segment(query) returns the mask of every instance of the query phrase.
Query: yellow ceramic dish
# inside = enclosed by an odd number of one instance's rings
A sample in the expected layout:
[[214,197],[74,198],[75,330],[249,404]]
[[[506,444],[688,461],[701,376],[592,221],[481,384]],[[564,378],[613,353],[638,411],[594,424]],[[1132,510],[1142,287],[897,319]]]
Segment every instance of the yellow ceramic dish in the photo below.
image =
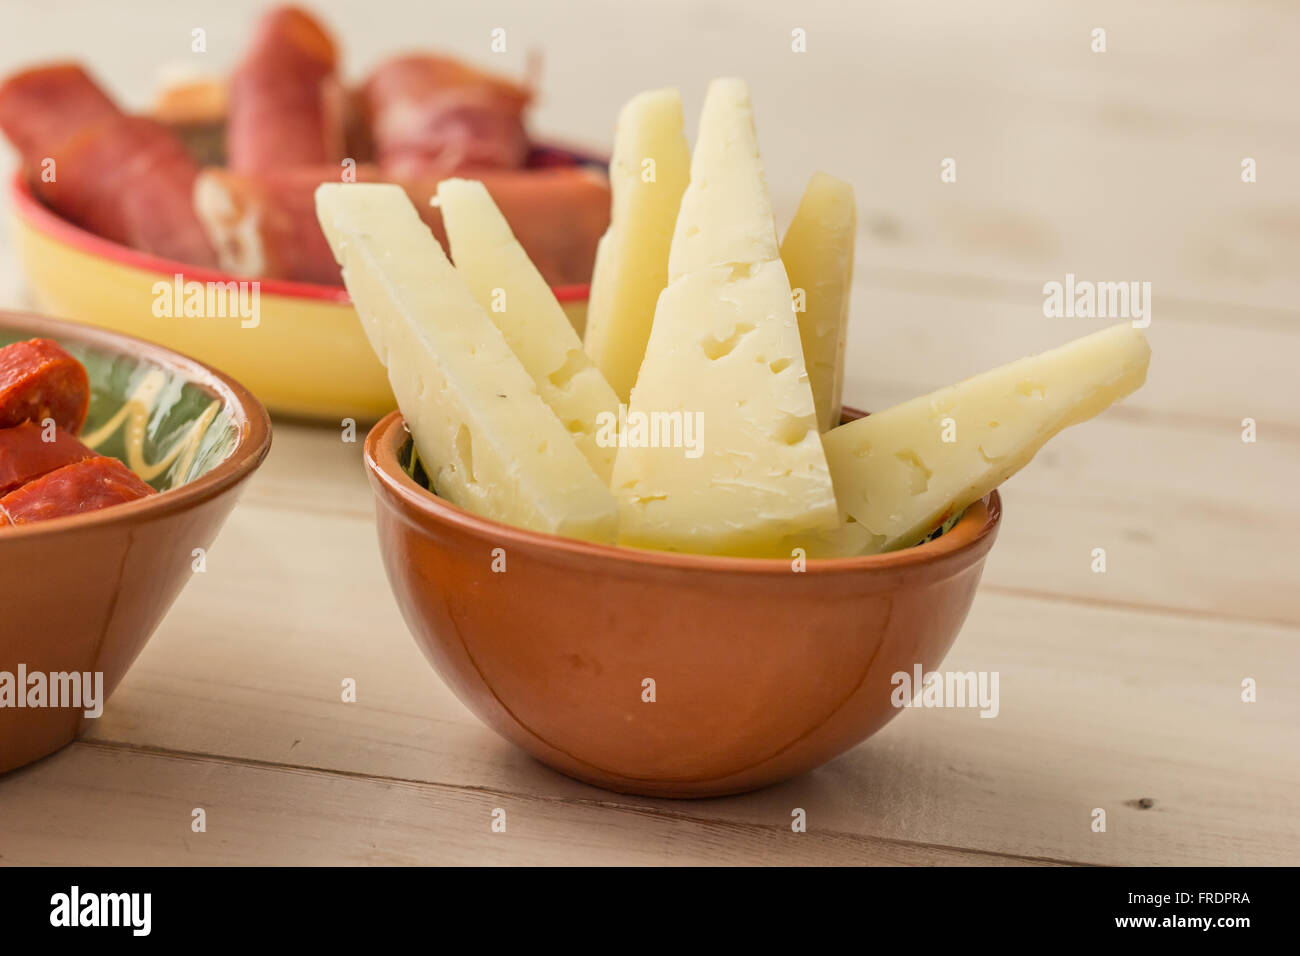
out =
[[[396,406],[385,372],[374,355],[344,288],[278,280],[259,281],[257,319],[156,316],[159,282],[172,286],[178,274],[187,282],[239,282],[238,276],[151,256],[91,234],[60,217],[37,200],[21,174],[13,179],[11,193],[14,240],[31,294],[45,313],[143,338],[217,366],[243,384],[275,414],[335,421],[350,417],[358,421],[375,421]],[[556,288],[556,294],[581,333],[585,317],[588,286]]]

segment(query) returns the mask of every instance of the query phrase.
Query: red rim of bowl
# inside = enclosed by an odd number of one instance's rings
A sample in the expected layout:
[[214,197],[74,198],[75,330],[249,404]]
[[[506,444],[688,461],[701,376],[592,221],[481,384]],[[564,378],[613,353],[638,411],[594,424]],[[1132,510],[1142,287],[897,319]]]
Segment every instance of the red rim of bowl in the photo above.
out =
[[185,376],[186,380],[211,392],[230,411],[238,432],[236,443],[226,457],[203,474],[178,487],[151,496],[95,511],[0,529],[0,552],[11,542],[17,543],[39,535],[74,533],[86,527],[148,519],[155,514],[172,513],[210,499],[242,482],[259,466],[269,452],[272,436],[271,422],[264,406],[243,386],[225,374],[197,360],[148,341],[125,334],[23,312],[0,310],[0,328],[87,346],[151,362]]
[[[650,565],[679,570],[760,573],[790,575],[790,559],[719,556],[670,552],[603,544],[530,530],[476,515],[434,494],[415,482],[399,465],[397,455],[400,444],[393,432],[408,434],[400,410],[394,410],[373,426],[364,442],[364,459],[370,476],[407,507],[434,520],[480,534],[490,534],[497,540],[630,565]],[[897,551],[845,558],[807,558],[806,573],[833,573],[879,571],[939,562],[975,551],[986,552],[1000,524],[1002,509],[1000,495],[996,489],[979,502],[968,507],[954,527],[936,539]]]
[[[137,250],[97,235],[74,224],[47,207],[36,196],[21,169],[12,177],[10,193],[13,208],[20,217],[38,231],[80,251],[136,269],[173,276],[178,273],[199,282],[228,282],[254,278],[189,264]],[[323,301],[341,305],[352,305],[344,286],[334,286],[280,279],[258,279],[260,291],[264,294]],[[553,292],[561,303],[584,301],[588,298],[590,286],[586,284],[553,287]]]

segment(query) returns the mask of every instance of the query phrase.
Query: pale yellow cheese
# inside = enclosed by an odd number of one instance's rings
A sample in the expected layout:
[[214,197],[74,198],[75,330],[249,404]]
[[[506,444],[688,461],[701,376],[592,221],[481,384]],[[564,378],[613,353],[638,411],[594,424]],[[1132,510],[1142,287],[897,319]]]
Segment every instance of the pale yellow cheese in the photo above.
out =
[[820,431],[824,432],[840,423],[845,347],[857,223],[853,188],[847,183],[821,172],[813,175],[779,249],[797,302],[802,305],[799,321],[803,352],[816,408]]
[[678,414],[700,424],[695,458],[681,448],[634,446],[630,436],[616,459],[613,486],[620,508],[620,542],[638,546],[700,553],[788,557],[787,539],[794,534],[827,532],[837,526],[838,512],[819,433],[787,277],[779,256],[771,208],[758,154],[747,88],[741,80],[715,80],[706,99],[688,187],[676,225],[670,258],[670,283],[660,296],[647,349],[631,399],[628,417]]
[[1089,419],[1144,384],[1151,351],[1142,332],[1124,324],[1108,328],[1048,352],[1016,361],[933,393],[833,429],[822,437],[842,510],[865,531],[867,554],[912,546],[970,504],[982,498],[1026,464],[1047,440],[1065,427]]
[[438,184],[437,197],[456,269],[532,379],[541,397],[558,417],[602,481],[609,482],[617,449],[613,443],[598,443],[597,423],[602,413],[617,417],[619,399],[598,368],[593,364],[554,293],[521,246],[481,182],[451,178]]
[[437,494],[470,511],[524,528],[599,541],[613,540],[617,517],[615,501],[550,408],[540,398],[532,380],[449,261],[400,186],[378,184],[324,184],[316,192],[317,214],[373,348],[387,370],[395,394]]
[[586,321],[585,348],[622,400],[626,401],[634,384],[648,340],[658,295],[666,285],[669,250],[681,197],[689,179],[690,153],[684,136],[680,95],[675,89],[642,92],[624,106],[618,120],[609,174],[612,196],[610,227],[598,243]]
[[669,283],[688,273],[719,265],[771,261],[779,257],[771,202],[759,154],[747,84],[736,78],[723,78],[711,82],[700,121],[700,131],[692,157],[690,184],[682,199],[669,257]]

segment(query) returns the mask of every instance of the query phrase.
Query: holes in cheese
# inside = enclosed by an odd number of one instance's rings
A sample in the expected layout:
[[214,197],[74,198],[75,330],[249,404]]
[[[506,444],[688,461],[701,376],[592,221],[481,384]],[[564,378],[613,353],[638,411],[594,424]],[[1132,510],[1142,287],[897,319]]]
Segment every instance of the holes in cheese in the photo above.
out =
[[668,262],[668,282],[672,282],[686,274],[722,265],[748,267],[752,264],[778,259],[779,253],[771,204],[758,149],[747,83],[739,79],[723,78],[711,82],[704,105],[696,144],[691,160],[690,183],[682,197]]
[[822,438],[841,508],[867,538],[863,554],[904,548],[920,542],[947,518],[979,500],[1025,465],[1048,439],[1064,428],[1089,419],[1144,384],[1151,351],[1142,332],[1125,323],[1098,332],[1051,351],[1026,358],[829,431]]
[[695,458],[670,447],[650,447],[628,441],[619,450],[613,477],[620,505],[620,543],[661,549],[725,555],[789,557],[788,538],[834,530],[838,512],[819,433],[786,271],[780,260],[771,208],[757,149],[747,89],[743,81],[724,79],[710,85],[691,168],[691,182],[683,197],[669,259],[670,284],[660,294],[645,354],[630,400],[628,417],[663,415],[696,416],[704,431]]
[[701,347],[707,357],[711,360],[717,360],[731,353],[743,337],[755,328],[753,324],[746,322],[738,322],[724,338],[719,338],[711,334],[704,337],[701,341]]
[[616,416],[619,398],[585,351],[565,312],[549,286],[512,233],[507,222],[481,182],[450,178],[438,184],[437,199],[456,269],[532,379],[542,399],[562,421],[579,423],[578,429],[569,428],[573,440],[601,479],[608,485],[617,448],[597,442],[597,417],[603,413]]
[[846,335],[856,233],[856,210],[853,189],[849,184],[819,171],[812,178],[781,244],[780,251],[793,290],[802,290],[802,311],[798,313],[803,352],[821,431],[826,432],[840,421]]
[[447,258],[401,188],[390,184],[322,184],[316,192],[317,214],[373,348],[388,368],[389,379],[436,493],[475,513],[530,529],[598,541],[614,539],[617,515],[614,499],[551,409],[542,400],[530,376]]
[[668,256],[678,209],[689,178],[690,156],[683,130],[681,99],[676,89],[643,92],[628,102],[619,115],[610,170],[612,198],[611,223],[598,246],[590,292],[584,347],[621,399],[625,402],[636,379],[650,333],[657,298],[667,283]]

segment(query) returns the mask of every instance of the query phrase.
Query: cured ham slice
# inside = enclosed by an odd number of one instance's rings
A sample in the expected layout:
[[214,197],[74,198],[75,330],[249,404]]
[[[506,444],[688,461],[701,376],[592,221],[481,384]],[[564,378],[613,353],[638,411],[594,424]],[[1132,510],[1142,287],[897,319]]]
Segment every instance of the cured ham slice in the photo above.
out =
[[54,342],[46,339],[33,339],[0,348],[0,429],[15,426],[27,421],[42,423],[47,419],[53,419],[56,429],[74,435],[79,434],[89,408],[90,388],[87,374],[81,363]]
[[175,135],[154,120],[123,115],[81,69],[61,65],[30,70],[10,78],[0,88],[0,128],[20,150],[36,195],[60,215],[98,235],[153,254],[199,265],[215,265],[216,258],[193,211],[192,190],[198,167]]
[[[297,7],[284,6],[263,17],[232,77],[193,81],[168,89],[149,117],[126,115],[79,65],[57,64],[18,73],[0,86],[0,128],[20,150],[36,197],[64,218],[106,239],[191,266],[218,267],[239,275],[339,285],[338,268],[316,221],[313,192],[319,183],[340,181],[345,165],[355,181],[401,183],[445,248],[440,213],[428,205],[441,180],[457,175],[481,180],[544,277],[555,286],[588,282],[597,243],[609,220],[609,190],[604,176],[574,168],[570,157],[531,149],[523,122],[532,88],[440,55],[412,54],[385,61],[362,85],[347,89],[340,83],[336,42],[317,20]],[[197,161],[217,163],[201,173]]]
[[[226,269],[239,273],[339,285],[339,269],[315,219],[314,192],[319,183],[339,181],[338,169],[323,167],[249,176],[216,169],[204,170],[196,187],[196,206]],[[482,170],[471,175],[481,180],[536,266],[551,286],[581,284],[590,281],[596,246],[609,223],[610,198],[608,180],[601,174],[582,167],[555,167],[526,170]],[[440,177],[398,180],[445,249],[447,245],[440,212],[431,205]],[[395,181],[369,165],[356,169],[358,182]]]
[[528,142],[522,117],[532,95],[527,87],[487,73],[447,57],[417,54],[391,59],[376,69],[362,89],[370,120],[376,160],[387,174],[400,177],[436,176],[440,179],[468,171],[522,167],[528,155]]
[[100,236],[140,250],[195,265],[214,266],[217,260],[193,209],[193,188],[199,169],[178,138],[159,123],[143,117],[125,116],[90,128],[64,142],[56,152],[58,176],[52,183],[38,178],[32,188],[45,203],[65,217]]
[[[159,91],[150,115],[178,135],[190,153],[204,166],[226,166],[226,128],[229,111],[229,84],[226,79],[207,78],[175,83],[164,87]],[[361,164],[373,162],[373,149],[362,90],[356,87],[348,87],[343,93],[343,155]]]
[[0,87],[0,128],[28,164],[39,169],[44,158],[51,158],[58,147],[75,134],[122,115],[115,104],[80,66],[73,64],[55,64],[24,71],[10,76]]
[[307,13],[294,7],[281,7],[265,16],[256,30],[252,45],[232,75],[227,135],[227,157],[231,170],[246,172],[264,172],[272,169],[328,163],[342,158],[343,146],[344,95],[336,74],[337,54],[333,40],[321,25]]
[[0,497],[43,475],[69,464],[95,457],[95,453],[68,432],[55,428],[51,441],[46,441],[47,431],[36,423],[28,421],[16,426],[0,429]]
[[98,510],[156,494],[154,490],[118,460],[101,456],[96,457],[64,466],[29,482],[0,498],[0,524],[20,525]]
[[[597,244],[609,225],[611,197],[608,179],[603,173],[581,166],[556,167],[542,169],[474,171],[465,177],[481,181],[534,265],[552,287],[588,283],[591,279]],[[428,202],[436,192],[437,181],[427,179],[405,183],[406,190],[445,249],[447,244],[439,210]]]
[[[243,174],[219,168],[204,169],[195,186],[195,208],[218,254],[220,267],[235,274],[339,285],[339,268],[317,222],[314,203],[315,188],[323,182],[337,182],[341,177],[339,167],[317,166]],[[357,181],[375,181],[380,177],[377,168],[362,166],[356,170]]]

